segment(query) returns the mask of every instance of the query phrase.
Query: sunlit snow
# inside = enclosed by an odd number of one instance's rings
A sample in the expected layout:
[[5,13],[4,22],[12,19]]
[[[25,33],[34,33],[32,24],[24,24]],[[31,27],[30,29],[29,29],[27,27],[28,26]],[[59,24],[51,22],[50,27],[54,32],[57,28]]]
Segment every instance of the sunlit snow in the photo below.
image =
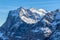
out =
[[[32,8],[29,10],[33,13],[31,14],[29,14],[25,9],[21,9],[20,14],[21,15],[19,15],[22,20],[27,23],[32,24],[36,23],[42,18],[44,18],[42,17],[46,14],[44,13],[48,13],[43,9],[41,9],[37,10],[33,8]],[[32,15],[33,15],[32,17],[28,17]],[[33,16],[33,20],[32,18]],[[37,15],[36,16],[36,14],[37,14]],[[38,15],[39,15],[39,16],[38,17]]]

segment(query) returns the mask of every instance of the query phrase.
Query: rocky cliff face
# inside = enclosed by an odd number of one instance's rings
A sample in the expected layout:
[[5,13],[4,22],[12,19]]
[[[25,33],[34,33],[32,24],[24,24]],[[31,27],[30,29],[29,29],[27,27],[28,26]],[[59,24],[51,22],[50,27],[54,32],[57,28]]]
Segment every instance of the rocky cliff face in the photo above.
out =
[[29,9],[25,9],[21,7],[15,10],[10,11],[7,18],[6,22],[4,23],[0,29],[0,35],[1,33],[0,40],[59,40],[60,36],[59,32],[60,34],[60,10],[56,10],[51,12],[45,11],[47,10],[41,9],[37,10],[33,8]]

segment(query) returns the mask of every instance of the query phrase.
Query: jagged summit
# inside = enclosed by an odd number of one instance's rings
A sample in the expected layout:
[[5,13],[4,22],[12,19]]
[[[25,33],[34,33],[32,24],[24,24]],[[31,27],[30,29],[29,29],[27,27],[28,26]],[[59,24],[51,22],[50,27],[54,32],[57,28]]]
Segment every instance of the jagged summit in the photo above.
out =
[[31,24],[33,24],[39,21],[40,19],[41,21],[41,18],[48,12],[43,9],[35,10],[37,9],[31,8],[28,10],[26,8],[26,11],[23,7],[20,12],[20,18],[25,22]]

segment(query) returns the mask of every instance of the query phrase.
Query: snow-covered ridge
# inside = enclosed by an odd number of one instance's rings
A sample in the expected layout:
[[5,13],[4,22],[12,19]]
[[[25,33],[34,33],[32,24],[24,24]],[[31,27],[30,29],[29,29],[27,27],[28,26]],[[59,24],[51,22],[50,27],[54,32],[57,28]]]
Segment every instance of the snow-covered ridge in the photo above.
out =
[[[36,23],[42,19],[44,15],[48,12],[43,9],[36,10],[37,9],[31,8],[29,9],[29,11],[27,9],[21,8],[19,15],[20,17],[25,22],[29,24],[33,24]],[[29,13],[30,12],[30,13]]]

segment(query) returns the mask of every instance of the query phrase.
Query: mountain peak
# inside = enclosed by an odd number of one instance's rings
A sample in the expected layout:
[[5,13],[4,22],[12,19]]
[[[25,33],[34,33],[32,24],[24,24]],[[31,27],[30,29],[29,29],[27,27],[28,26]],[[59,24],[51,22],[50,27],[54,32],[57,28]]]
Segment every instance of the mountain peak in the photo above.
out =
[[[60,14],[59,10],[51,12],[52,13],[49,13],[45,10],[44,9],[40,9],[36,10],[35,8],[27,9],[23,9],[25,8],[21,7],[16,10],[10,11],[8,17],[6,21],[2,26],[0,29],[1,33],[0,31],[1,36],[0,34],[0,40],[51,40],[49,39],[54,40],[56,39],[56,40],[60,40]],[[59,38],[57,38],[57,37],[58,37]]]

